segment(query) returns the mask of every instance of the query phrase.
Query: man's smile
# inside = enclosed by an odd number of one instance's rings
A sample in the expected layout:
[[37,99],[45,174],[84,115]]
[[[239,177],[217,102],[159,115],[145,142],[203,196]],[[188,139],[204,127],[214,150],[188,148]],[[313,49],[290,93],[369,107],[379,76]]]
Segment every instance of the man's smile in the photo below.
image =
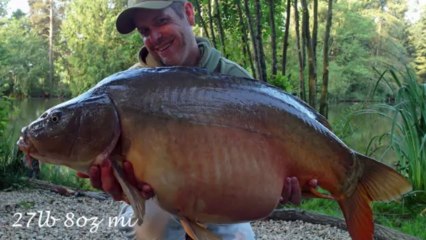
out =
[[158,53],[162,53],[164,52],[171,47],[174,41],[173,40],[168,42],[164,44],[163,44],[160,46],[155,48],[155,49]]

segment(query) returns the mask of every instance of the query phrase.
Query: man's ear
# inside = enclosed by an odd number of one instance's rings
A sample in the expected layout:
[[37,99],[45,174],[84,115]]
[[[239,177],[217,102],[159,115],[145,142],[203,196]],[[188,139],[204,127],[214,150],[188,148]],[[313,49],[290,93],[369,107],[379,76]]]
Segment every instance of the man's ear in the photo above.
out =
[[193,6],[191,2],[188,1],[184,3],[184,8],[185,14],[189,24],[192,26],[196,25],[195,24],[195,19],[194,10]]

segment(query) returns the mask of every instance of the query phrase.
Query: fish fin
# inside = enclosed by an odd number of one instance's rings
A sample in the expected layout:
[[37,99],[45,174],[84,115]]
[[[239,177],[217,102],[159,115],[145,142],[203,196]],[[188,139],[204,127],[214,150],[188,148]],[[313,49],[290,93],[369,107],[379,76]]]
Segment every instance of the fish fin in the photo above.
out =
[[119,157],[111,157],[111,164],[113,171],[114,174],[120,185],[121,186],[124,193],[133,209],[138,221],[138,225],[142,225],[143,217],[145,213],[145,199],[141,197],[138,190],[132,185],[128,183],[124,175],[124,173],[122,167],[118,165],[120,161]]
[[397,199],[403,194],[409,192],[412,188],[410,183],[400,174],[390,167],[382,163],[360,154],[355,155],[356,160],[361,162],[363,166],[363,172],[355,189],[349,197],[344,197],[339,199],[338,202],[342,210],[346,220],[347,227],[352,239],[356,240],[373,239],[374,230],[374,226],[371,205],[369,204],[373,201],[383,201]]
[[404,194],[412,190],[412,187],[408,180],[392,168],[382,163],[360,154],[357,154],[356,157],[362,161],[364,165],[364,172],[360,180],[366,191],[370,197],[374,201],[385,201],[394,200],[400,198]]
[[351,197],[343,199],[338,201],[338,203],[343,212],[346,222],[347,227],[351,237],[354,240],[364,240],[373,239],[374,230],[374,226],[371,206],[370,205],[371,200],[368,196],[367,193],[362,185],[358,185],[355,191]]
[[185,218],[181,218],[180,220],[181,224],[185,231],[189,236],[192,240],[221,240],[221,238],[212,233],[212,232],[205,227],[198,223],[196,223],[190,220]]

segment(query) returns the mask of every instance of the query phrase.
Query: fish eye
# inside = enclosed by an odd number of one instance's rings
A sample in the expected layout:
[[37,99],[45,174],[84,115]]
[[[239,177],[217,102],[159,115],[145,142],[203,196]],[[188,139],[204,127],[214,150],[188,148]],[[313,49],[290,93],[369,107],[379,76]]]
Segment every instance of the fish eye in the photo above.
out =
[[59,112],[55,112],[54,114],[53,112],[49,118],[49,121],[53,123],[55,123],[59,122],[61,115]]

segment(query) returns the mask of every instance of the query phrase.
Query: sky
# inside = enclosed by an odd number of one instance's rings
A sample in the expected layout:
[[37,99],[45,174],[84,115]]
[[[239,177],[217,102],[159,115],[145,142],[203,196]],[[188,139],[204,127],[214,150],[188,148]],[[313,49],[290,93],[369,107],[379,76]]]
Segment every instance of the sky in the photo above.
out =
[[[407,0],[409,4],[410,8],[408,12],[407,19],[413,22],[419,19],[420,15],[420,10],[423,8],[418,5],[422,6],[426,5],[426,0]],[[9,5],[9,15],[17,9],[21,9],[24,12],[28,12],[29,8],[27,0],[10,0]]]
[[9,14],[13,12],[18,9],[20,9],[24,12],[27,13],[29,11],[29,7],[28,2],[27,0],[10,0],[8,6],[8,10]]

